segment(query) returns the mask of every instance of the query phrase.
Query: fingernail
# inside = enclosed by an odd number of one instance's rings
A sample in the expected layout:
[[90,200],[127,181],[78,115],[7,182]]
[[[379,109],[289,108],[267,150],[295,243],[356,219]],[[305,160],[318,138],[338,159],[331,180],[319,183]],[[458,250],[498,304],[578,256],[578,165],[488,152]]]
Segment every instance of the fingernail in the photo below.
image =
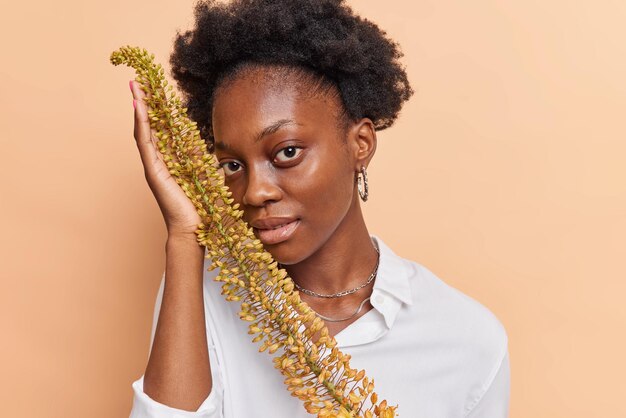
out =
[[136,108],[136,99],[133,99],[133,107]]
[[129,87],[132,93],[132,88],[133,82],[131,79],[129,82]]

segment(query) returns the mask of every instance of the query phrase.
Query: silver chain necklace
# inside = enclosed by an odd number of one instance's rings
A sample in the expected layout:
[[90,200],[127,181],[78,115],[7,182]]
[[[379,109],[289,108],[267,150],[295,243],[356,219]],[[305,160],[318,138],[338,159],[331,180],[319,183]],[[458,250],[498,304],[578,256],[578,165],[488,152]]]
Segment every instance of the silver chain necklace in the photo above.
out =
[[[376,276],[380,259],[380,252],[376,245],[374,247],[378,255],[376,264],[374,270],[365,283],[355,288],[333,294],[319,294],[310,290],[303,288],[292,280],[295,287],[300,291],[308,295],[323,298],[335,298],[344,296],[355,293],[355,292],[368,285],[373,281]],[[371,298],[367,296],[360,304],[353,314],[347,317],[341,318],[332,318],[323,315],[311,308],[316,315],[326,321],[331,322],[340,322],[348,320],[358,315],[364,304]]]
[[366,301],[367,301],[371,298],[370,297],[366,297],[360,304],[356,311],[351,315],[347,317],[343,318],[333,318],[327,317],[317,312],[311,308],[315,313],[316,315],[325,320],[331,322],[338,322],[345,321],[352,318],[358,314],[361,310]]
[[320,294],[310,290],[303,288],[293,281],[294,286],[300,291],[308,295],[316,297],[325,298],[335,298],[344,296],[355,293],[362,288],[368,285],[373,281],[376,276],[379,263],[380,255],[378,248],[374,247],[378,255],[376,264],[374,270],[369,277],[366,282],[361,285],[349,290],[347,290],[332,294]]

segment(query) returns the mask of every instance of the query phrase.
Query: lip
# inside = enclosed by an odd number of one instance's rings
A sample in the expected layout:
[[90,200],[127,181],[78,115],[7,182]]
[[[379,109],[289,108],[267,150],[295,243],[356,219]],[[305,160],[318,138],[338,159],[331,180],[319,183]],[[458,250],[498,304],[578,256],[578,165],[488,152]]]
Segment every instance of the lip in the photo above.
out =
[[291,217],[273,217],[269,218],[258,219],[251,222],[250,223],[253,227],[256,234],[261,242],[268,245],[280,243],[288,239],[294,232],[300,223],[299,219]]
[[288,224],[298,219],[295,217],[268,217],[266,218],[262,218],[256,219],[250,222],[250,225],[258,229],[272,229],[280,225]]

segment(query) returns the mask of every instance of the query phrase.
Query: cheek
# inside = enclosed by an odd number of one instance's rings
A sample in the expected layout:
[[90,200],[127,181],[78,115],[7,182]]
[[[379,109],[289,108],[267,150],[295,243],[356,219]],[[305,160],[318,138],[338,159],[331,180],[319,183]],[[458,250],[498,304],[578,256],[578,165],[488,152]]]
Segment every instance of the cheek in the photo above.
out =
[[353,187],[353,176],[349,168],[349,164],[342,155],[335,154],[332,158],[311,160],[295,173],[288,178],[289,185],[285,188],[287,195],[296,200],[302,205],[303,216],[307,216],[310,220],[325,220],[329,221],[343,215],[350,205]]

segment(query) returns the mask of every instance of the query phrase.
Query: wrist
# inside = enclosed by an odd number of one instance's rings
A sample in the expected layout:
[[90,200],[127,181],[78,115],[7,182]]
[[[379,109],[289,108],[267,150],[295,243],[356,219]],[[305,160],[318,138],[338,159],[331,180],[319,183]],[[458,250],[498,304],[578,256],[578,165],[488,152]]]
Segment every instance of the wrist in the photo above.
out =
[[168,232],[166,243],[166,247],[173,245],[180,246],[186,246],[202,248],[198,241],[197,235],[194,233],[187,233],[177,232],[179,233]]

